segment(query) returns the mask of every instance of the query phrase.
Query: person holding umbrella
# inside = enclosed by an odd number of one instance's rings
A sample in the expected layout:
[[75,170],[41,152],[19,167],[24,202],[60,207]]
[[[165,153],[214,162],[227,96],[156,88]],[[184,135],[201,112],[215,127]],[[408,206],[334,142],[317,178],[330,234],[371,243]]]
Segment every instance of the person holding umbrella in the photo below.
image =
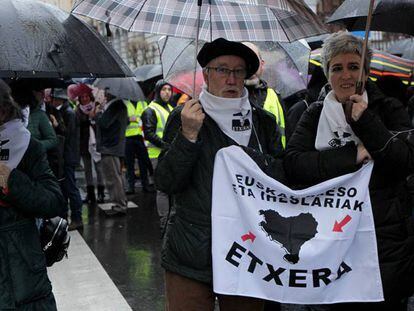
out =
[[[382,283],[385,301],[376,303],[348,303],[331,305],[327,310],[407,310],[407,298],[413,293],[414,287],[414,240],[412,210],[406,188],[406,178],[414,172],[414,147],[410,122],[403,104],[396,99],[384,95],[375,84],[367,80],[372,52],[368,47],[364,56],[363,40],[345,32],[331,34],[325,41],[322,52],[322,60],[324,72],[332,89],[322,102],[316,102],[305,111],[288,143],[284,165],[288,179],[295,185],[310,186],[338,176],[356,171],[367,161],[375,161],[369,187],[374,218]],[[363,86],[361,96],[357,87],[361,68]]]
[[[166,310],[214,310],[216,295],[213,291],[212,281],[211,224],[212,181],[215,155],[219,149],[232,145],[238,145],[254,149],[259,154],[263,153],[276,156],[281,148],[280,139],[274,119],[267,112],[250,104],[248,91],[244,86],[244,80],[251,77],[259,67],[259,60],[254,52],[242,43],[234,42],[220,38],[204,45],[196,57],[203,70],[204,85],[199,99],[195,98],[172,111],[166,126],[163,139],[167,144],[160,154],[155,176],[157,189],[172,196],[174,218],[168,223],[162,251],[162,265],[165,269]],[[255,311],[263,309],[264,301],[256,298],[224,295],[217,295],[221,310]],[[280,177],[284,171],[279,171]]]

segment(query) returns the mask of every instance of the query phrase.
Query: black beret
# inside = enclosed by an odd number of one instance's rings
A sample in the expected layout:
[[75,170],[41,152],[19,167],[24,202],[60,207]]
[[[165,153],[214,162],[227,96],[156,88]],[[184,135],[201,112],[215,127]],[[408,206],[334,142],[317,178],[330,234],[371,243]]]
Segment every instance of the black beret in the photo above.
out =
[[241,43],[227,40],[223,38],[219,38],[211,42],[205,43],[199,52],[197,56],[197,60],[201,67],[206,67],[209,62],[214,59],[220,56],[227,55],[233,55],[238,56],[245,60],[247,73],[247,78],[249,78],[256,73],[259,67],[259,60],[255,52],[251,49],[245,45]]

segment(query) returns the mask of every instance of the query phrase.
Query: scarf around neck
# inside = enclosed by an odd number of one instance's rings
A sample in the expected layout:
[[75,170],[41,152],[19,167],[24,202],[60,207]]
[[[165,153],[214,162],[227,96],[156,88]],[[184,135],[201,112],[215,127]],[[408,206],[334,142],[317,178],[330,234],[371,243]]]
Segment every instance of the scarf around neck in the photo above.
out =
[[17,119],[12,120],[7,122],[0,126],[0,163],[4,164],[11,170],[17,167],[24,155],[28,147],[30,140],[31,135],[29,131],[25,128],[24,124],[21,120]]
[[[333,91],[330,91],[324,99],[322,111],[319,120],[315,142],[315,148],[320,151],[329,149],[342,147],[349,142],[354,142],[357,146],[360,142],[360,141],[353,131],[350,125],[346,121],[345,114],[341,103],[337,100]],[[368,96],[365,90],[362,96],[364,101],[368,102]]]
[[218,97],[208,92],[205,84],[199,97],[201,103],[204,110],[217,124],[221,130],[221,131],[240,145],[247,146],[249,142],[252,130],[252,114],[248,91],[245,87],[241,98],[228,98]]

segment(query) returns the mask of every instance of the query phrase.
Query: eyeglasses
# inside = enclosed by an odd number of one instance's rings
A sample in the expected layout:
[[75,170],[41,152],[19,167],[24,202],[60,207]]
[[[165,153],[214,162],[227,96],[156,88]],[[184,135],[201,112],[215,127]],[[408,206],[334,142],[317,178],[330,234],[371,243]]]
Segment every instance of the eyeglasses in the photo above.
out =
[[234,74],[235,78],[241,79],[245,79],[247,75],[247,73],[246,69],[242,68],[238,69],[234,69],[232,70],[227,68],[221,67],[205,67],[209,70],[215,70],[218,75],[224,77],[228,78],[232,72]]

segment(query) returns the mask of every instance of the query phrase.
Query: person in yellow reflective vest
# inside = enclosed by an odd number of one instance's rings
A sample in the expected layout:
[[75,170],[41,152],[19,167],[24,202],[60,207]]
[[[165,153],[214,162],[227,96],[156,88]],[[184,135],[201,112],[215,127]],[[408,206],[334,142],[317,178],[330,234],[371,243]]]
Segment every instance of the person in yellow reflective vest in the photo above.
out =
[[139,101],[135,103],[128,100],[125,103],[127,107],[128,119],[128,124],[125,135],[126,136],[125,153],[125,161],[127,172],[128,189],[126,194],[131,194],[135,193],[135,183],[136,179],[135,170],[135,160],[137,157],[139,167],[142,187],[144,192],[152,192],[155,190],[150,187],[148,179],[148,167],[151,163],[149,157],[147,149],[144,142],[143,135],[141,116],[143,112],[148,106],[147,101]]
[[[143,123],[144,137],[149,142],[148,151],[154,169],[157,167],[158,157],[161,151],[167,144],[162,140],[164,128],[169,115],[173,108],[169,103],[172,97],[172,88],[170,84],[163,80],[159,80],[156,84],[154,92],[154,99],[144,111],[141,118]],[[160,226],[162,231],[167,220],[169,207],[168,196],[160,191],[157,191],[157,211],[160,218]]]
[[275,117],[279,130],[281,136],[281,140],[283,148],[287,147],[286,146],[286,129],[285,114],[284,110],[283,103],[280,97],[272,88],[268,87],[266,81],[262,80],[261,77],[264,71],[264,66],[265,62],[261,56],[260,50],[257,46],[252,43],[248,42],[244,42],[244,44],[254,51],[258,57],[260,61],[259,68],[256,73],[256,74],[251,77],[245,81],[245,85],[249,92],[249,99],[251,104],[257,107],[263,108],[265,110],[271,113]]

